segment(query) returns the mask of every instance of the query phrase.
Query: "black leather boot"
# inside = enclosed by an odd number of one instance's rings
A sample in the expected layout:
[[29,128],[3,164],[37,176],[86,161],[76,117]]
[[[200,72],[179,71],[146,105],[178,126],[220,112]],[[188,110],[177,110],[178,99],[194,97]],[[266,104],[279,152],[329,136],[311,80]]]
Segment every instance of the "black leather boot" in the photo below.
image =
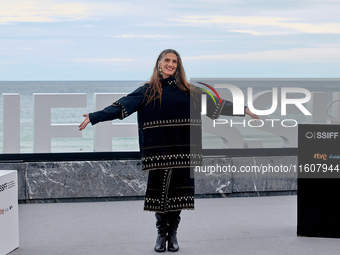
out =
[[168,223],[167,214],[165,213],[157,213],[156,211],[155,215],[156,219],[156,226],[158,233],[156,241],[156,246],[155,244],[154,250],[157,252],[164,252],[166,249],[166,243],[168,228]]
[[177,239],[177,231],[180,220],[181,219],[180,216],[181,211],[176,211],[168,214],[168,222],[169,226],[168,231],[168,251],[177,252],[179,249],[179,247]]

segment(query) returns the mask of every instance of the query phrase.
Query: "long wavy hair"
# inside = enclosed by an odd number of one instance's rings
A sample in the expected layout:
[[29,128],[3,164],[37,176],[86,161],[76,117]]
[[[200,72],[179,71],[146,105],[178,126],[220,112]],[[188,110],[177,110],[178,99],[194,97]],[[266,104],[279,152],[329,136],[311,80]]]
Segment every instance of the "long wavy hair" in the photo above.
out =
[[151,84],[150,85],[147,91],[149,95],[146,104],[150,103],[152,101],[156,102],[155,101],[159,98],[161,103],[162,91],[162,85],[163,77],[160,71],[159,70],[159,62],[163,60],[163,59],[167,53],[172,53],[176,55],[177,57],[177,67],[176,71],[174,75],[176,79],[178,88],[184,92],[188,92],[192,95],[194,94],[191,92],[198,91],[187,81],[181,58],[178,52],[172,49],[166,49],[161,52],[158,57],[155,64],[154,68],[153,73],[149,82]]

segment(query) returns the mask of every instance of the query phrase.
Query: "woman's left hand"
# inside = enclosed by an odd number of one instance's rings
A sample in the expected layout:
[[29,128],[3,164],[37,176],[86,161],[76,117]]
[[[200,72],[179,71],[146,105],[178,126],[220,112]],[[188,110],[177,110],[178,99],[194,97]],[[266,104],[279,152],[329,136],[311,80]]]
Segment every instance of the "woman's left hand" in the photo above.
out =
[[246,115],[247,113],[251,118],[257,120],[255,119],[260,119],[256,114],[252,113],[249,109],[249,107],[246,107],[245,111]]

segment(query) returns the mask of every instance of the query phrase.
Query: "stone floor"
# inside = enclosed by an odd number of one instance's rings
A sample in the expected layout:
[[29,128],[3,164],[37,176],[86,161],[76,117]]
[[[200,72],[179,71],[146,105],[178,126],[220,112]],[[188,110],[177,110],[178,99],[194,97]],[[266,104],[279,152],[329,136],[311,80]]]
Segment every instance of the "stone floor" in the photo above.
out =
[[[340,240],[329,238],[317,238],[297,237],[296,233],[297,205],[296,196],[286,196],[221,198],[196,199],[196,209],[192,211],[182,211],[182,221],[179,228],[178,237],[180,248],[177,254],[207,254],[211,255],[218,254],[257,254],[261,255],[294,254],[333,254],[340,254]],[[158,254],[152,249],[156,238],[155,219],[153,213],[143,211],[143,201],[116,201],[112,202],[70,203],[42,204],[19,204],[20,238],[20,247],[11,253],[11,255],[27,255],[94,254],[98,255],[107,254]]]

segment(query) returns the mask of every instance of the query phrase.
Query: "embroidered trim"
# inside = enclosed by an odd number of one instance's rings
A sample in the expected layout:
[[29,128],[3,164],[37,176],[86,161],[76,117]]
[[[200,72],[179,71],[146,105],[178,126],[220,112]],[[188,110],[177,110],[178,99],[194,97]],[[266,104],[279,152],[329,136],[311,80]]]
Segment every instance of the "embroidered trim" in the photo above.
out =
[[[171,169],[164,171],[166,172],[164,177],[164,181],[165,179],[166,181],[165,185],[163,185],[163,191],[162,193],[165,191],[165,194],[163,202],[164,204],[164,208],[167,209],[168,205],[167,201],[168,201],[167,197],[168,197],[169,186],[171,178],[172,170],[173,169]],[[162,198],[163,198],[163,194],[162,194]]]
[[159,199],[151,198],[145,198],[146,203],[147,202],[154,203],[160,203],[160,200]]
[[177,80],[176,79],[172,79],[170,80],[163,80],[163,84],[165,84],[170,86],[175,85],[177,85]]
[[167,206],[166,208],[161,207],[163,206],[159,206],[145,205],[144,207],[144,211],[148,211],[165,212],[175,211],[182,210],[186,210],[184,209],[190,210],[194,210],[194,202],[190,202],[192,203],[186,203],[174,205]]
[[157,160],[168,160],[182,158],[180,159],[187,158],[202,158],[202,154],[171,154],[169,155],[157,155],[153,156],[143,157],[140,159],[144,162],[143,163],[145,162]]
[[[170,210],[169,209],[165,212],[171,212],[183,210],[194,210],[194,205],[189,206],[191,207],[184,207],[176,209]],[[158,209],[153,209],[146,207],[144,207],[144,211],[155,212],[163,213],[166,211],[156,210]]]
[[194,198],[194,196],[185,196],[181,197],[177,197],[169,198],[169,201],[175,201],[173,202],[179,201],[186,200],[184,201],[193,200]]
[[122,118],[125,118],[130,115],[128,113],[127,111],[122,104],[118,101],[117,101],[112,104],[115,104],[121,107],[122,109]]
[[165,169],[182,168],[186,168],[196,166],[200,166],[202,165],[202,161],[188,161],[184,162],[175,162],[177,163],[172,162],[164,163],[160,164],[160,163],[151,164],[143,165],[142,163],[142,170],[146,171],[153,170]]
[[165,209],[161,209],[163,208],[160,206],[145,205],[144,208],[145,211],[151,211],[166,212],[180,210],[186,209],[191,210],[189,209],[193,210],[194,208],[194,203],[188,203],[186,204],[181,204],[169,206]]
[[177,208],[188,207],[193,207],[194,205],[194,196],[180,196],[182,197],[177,197],[169,198],[167,202],[167,207],[171,209]]
[[201,126],[201,119],[172,119],[168,120],[162,120],[146,122],[143,125],[143,129],[147,129],[152,128],[170,126],[179,126],[186,125]]

